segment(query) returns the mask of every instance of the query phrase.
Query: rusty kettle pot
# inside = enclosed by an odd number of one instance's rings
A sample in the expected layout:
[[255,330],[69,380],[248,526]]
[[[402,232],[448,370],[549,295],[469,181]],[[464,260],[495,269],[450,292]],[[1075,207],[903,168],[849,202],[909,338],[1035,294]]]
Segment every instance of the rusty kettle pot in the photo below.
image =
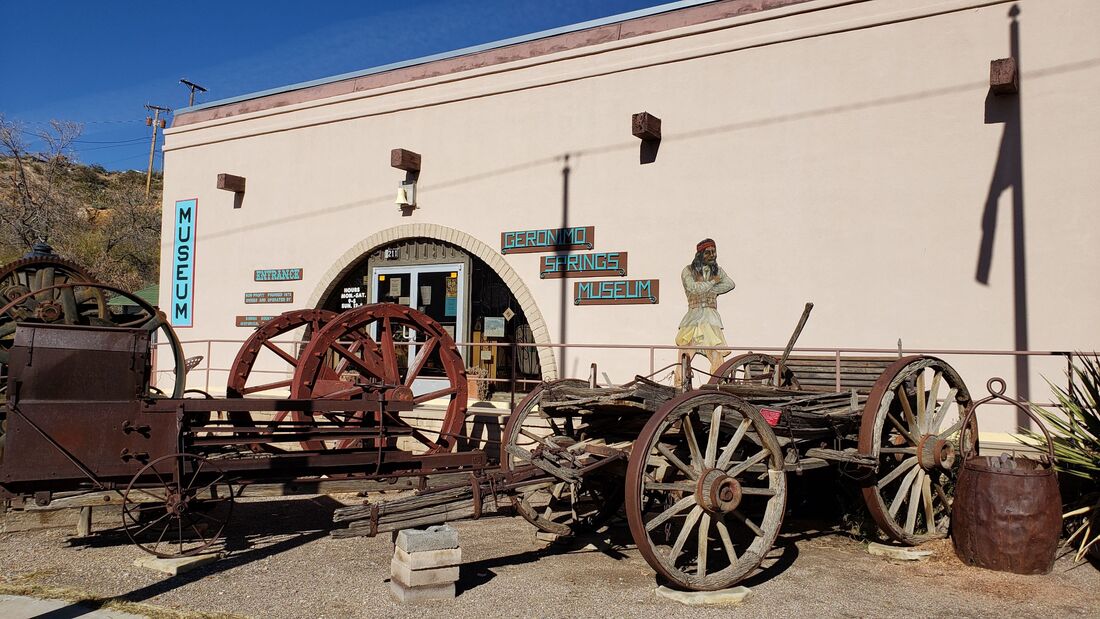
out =
[[968,441],[960,441],[960,453],[963,463],[958,477],[952,509],[952,538],[957,556],[965,563],[987,569],[1024,574],[1045,574],[1050,572],[1054,563],[1061,527],[1062,502],[1054,465],[1053,443],[1045,426],[1024,404],[1004,396],[1005,384],[1003,379],[993,378],[986,383],[991,395],[976,403],[967,414],[963,429],[968,426],[978,407],[994,399],[1004,400],[1022,410],[1036,422],[1046,438],[1048,453],[1039,460],[1024,457],[994,456],[979,456],[974,449],[968,449]]

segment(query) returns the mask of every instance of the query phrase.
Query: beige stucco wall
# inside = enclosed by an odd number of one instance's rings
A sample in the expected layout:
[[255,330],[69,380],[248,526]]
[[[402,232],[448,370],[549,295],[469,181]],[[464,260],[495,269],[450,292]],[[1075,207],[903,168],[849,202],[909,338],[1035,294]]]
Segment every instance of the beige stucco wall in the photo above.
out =
[[[529,290],[553,343],[670,344],[685,308],[678,276],[702,236],[717,239],[720,262],[738,284],[719,304],[732,346],[783,346],[806,300],[816,305],[800,346],[893,348],[900,337],[908,349],[1014,349],[1015,343],[1012,190],[999,196],[988,285],[976,281],[983,213],[1005,124],[986,122],[989,60],[1009,56],[1009,8],[1019,5],[1021,92],[1016,102],[994,101],[994,107],[1021,105],[1028,343],[1031,350],[1096,350],[1100,344],[1095,308],[1100,304],[1099,260],[1100,118],[1094,111],[1100,96],[1100,4],[1087,0],[1005,2],[886,0],[852,3],[825,0],[502,65],[167,130],[165,140],[164,307],[169,293],[171,208],[176,199],[198,198],[195,327],[181,330],[182,339],[244,339],[250,330],[234,327],[235,314],[279,313],[288,307],[244,305],[244,291],[293,289],[300,306],[313,297],[334,264],[365,239],[393,227],[422,223],[453,229],[498,249],[501,231],[576,225],[596,226],[596,251],[629,251],[629,278],[658,278],[662,300],[657,306],[572,306],[572,283],[538,278],[538,253],[502,257]],[[555,357],[558,375],[586,376],[592,360],[616,383],[650,370],[647,351],[571,350]],[[399,146],[423,154],[417,211],[404,218],[391,201],[403,173],[388,166],[389,150]],[[630,115],[645,110],[662,118],[664,137],[655,163],[639,165],[639,142],[629,134]],[[950,356],[975,392],[990,375],[1016,376],[1009,358]],[[1058,379],[1065,361],[1038,358],[1029,365],[1033,396],[1046,395],[1041,376]],[[253,283],[254,268],[304,267],[304,282]],[[233,209],[233,195],[214,188],[221,171],[244,176],[249,184],[242,208]],[[213,366],[227,367],[236,346],[213,345]],[[675,357],[666,350],[655,357],[659,367]],[[562,178],[568,156],[568,192]]]

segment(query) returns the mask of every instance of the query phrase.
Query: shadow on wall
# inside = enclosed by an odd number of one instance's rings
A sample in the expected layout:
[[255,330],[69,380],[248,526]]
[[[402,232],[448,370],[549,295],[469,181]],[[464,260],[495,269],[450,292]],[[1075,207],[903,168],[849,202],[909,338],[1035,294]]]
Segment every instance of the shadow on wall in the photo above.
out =
[[[1019,93],[1006,96],[994,95],[991,90],[985,101],[985,124],[1003,124],[1003,132],[993,173],[985,203],[981,223],[982,232],[975,278],[980,283],[988,286],[992,267],[992,258],[1000,197],[1007,191],[1012,191],[1012,261],[1014,346],[1015,350],[1025,350],[1029,348],[1024,199],[1021,97]],[[1020,7],[1014,4],[1009,11],[1010,24],[1009,29],[1010,56],[1016,60],[1018,76],[1021,64],[1019,21]],[[1016,397],[1022,400],[1029,400],[1029,361],[1027,356],[1018,356],[1015,360]],[[1028,429],[1031,423],[1024,412],[1017,412],[1017,425]]]

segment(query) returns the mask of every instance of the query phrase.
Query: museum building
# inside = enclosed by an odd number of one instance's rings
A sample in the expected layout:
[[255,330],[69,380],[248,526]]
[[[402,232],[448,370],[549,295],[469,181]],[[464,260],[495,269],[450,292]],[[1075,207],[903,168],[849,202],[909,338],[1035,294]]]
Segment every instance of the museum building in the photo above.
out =
[[[987,377],[1004,376],[1015,393],[1049,398],[1044,380],[1064,380],[1066,357],[1051,353],[1100,349],[1099,279],[1100,116],[1094,112],[1100,96],[1100,4],[1087,0],[686,0],[605,19],[181,109],[165,133],[161,303],[190,353],[207,357],[191,383],[220,392],[241,341],[264,319],[298,307],[343,311],[366,303],[391,302],[419,309],[441,324],[460,345],[465,361],[505,392],[557,377],[588,378],[594,362],[599,383],[623,383],[640,374],[671,382],[677,333],[694,307],[685,294],[685,268],[708,248],[737,287],[702,305],[718,311],[727,345],[736,352],[783,349],[807,300],[816,305],[797,347],[823,354],[917,351],[939,354],[955,365],[979,398]],[[1014,425],[1007,417],[985,427],[1007,431]]]

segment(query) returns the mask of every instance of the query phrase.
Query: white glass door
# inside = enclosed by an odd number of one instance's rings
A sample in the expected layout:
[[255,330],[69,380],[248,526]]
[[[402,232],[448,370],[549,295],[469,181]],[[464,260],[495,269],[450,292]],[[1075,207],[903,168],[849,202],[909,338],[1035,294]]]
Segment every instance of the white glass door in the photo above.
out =
[[[448,264],[418,265],[373,268],[371,272],[373,302],[396,303],[419,310],[441,324],[455,341],[464,338],[465,328],[464,304],[466,280],[463,263]],[[412,387],[415,395],[436,391],[447,385],[444,370],[429,365],[422,371]],[[415,359],[417,351],[416,341],[423,341],[423,336],[409,332],[408,328],[394,327],[403,329],[394,333],[394,341],[399,344],[399,366],[407,367],[409,359]],[[465,351],[460,350],[465,359]]]

